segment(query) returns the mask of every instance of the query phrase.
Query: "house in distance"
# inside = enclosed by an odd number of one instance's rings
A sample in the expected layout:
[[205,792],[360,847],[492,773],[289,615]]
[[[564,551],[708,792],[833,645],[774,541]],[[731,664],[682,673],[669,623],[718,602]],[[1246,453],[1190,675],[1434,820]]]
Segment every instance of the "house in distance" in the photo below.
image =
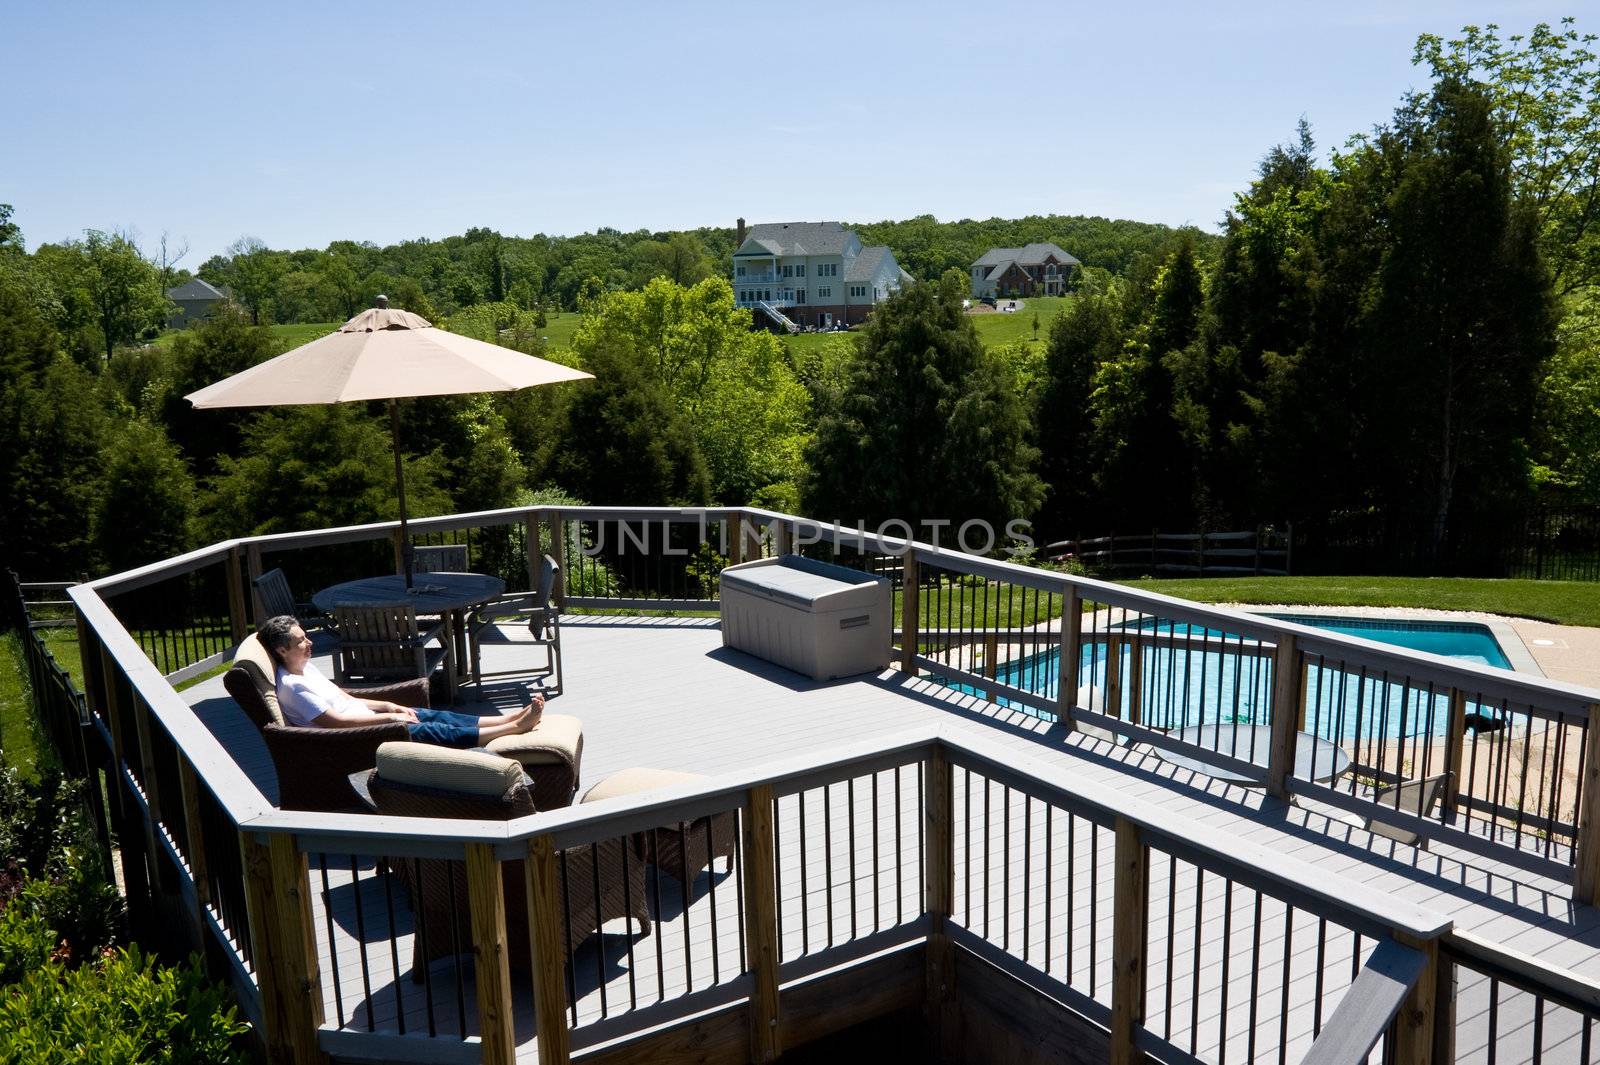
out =
[[864,322],[875,305],[914,279],[900,267],[888,246],[864,246],[856,233],[837,222],[802,222],[758,224],[747,229],[743,218],[738,220],[733,266],[736,304],[754,311],[758,324],[793,332],[809,329],[827,329]]
[[221,302],[228,298],[228,293],[196,277],[167,290],[166,295],[176,308],[167,323],[169,328],[185,327],[196,321],[211,317]]
[[1064,293],[1072,272],[1080,266],[1080,261],[1053,243],[1031,243],[1021,248],[992,248],[973,263],[970,269],[972,298],[978,299],[1008,296],[1060,295]]

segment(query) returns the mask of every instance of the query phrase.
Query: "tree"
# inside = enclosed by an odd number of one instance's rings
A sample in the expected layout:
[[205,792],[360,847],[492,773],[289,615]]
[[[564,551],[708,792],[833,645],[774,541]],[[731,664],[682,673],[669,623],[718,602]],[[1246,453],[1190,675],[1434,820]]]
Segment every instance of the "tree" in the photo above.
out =
[[201,478],[216,472],[221,457],[237,453],[241,445],[245,420],[237,410],[197,410],[183,397],[280,354],[280,346],[267,329],[250,325],[241,312],[224,308],[208,319],[178,333],[171,350],[169,382],[160,399],[161,418],[176,443],[192,462]]
[[271,304],[279,280],[286,271],[286,265],[280,255],[272,251],[259,238],[246,236],[234,242],[228,249],[230,260],[225,276],[234,298],[250,315],[252,325],[261,325],[261,309]]
[[136,566],[181,554],[191,546],[191,524],[195,503],[195,483],[186,462],[159,426],[137,418],[121,422],[107,433],[102,469],[90,516],[90,533],[101,562],[110,572],[120,572]]
[[1049,538],[1099,534],[1110,530],[1095,528],[1092,507],[1095,500],[1094,475],[1092,397],[1096,371],[1121,353],[1123,342],[1119,293],[1105,295],[1079,294],[1052,323],[1045,356],[1045,377],[1036,415],[1041,476],[1048,490],[1039,518],[1040,530]]
[[97,565],[89,526],[101,469],[101,445],[108,422],[100,404],[94,375],[70,360],[56,357],[40,372],[36,386],[17,394],[15,432],[5,499],[7,519],[2,525],[6,553],[24,579],[53,580],[88,572]]
[[809,473],[802,490],[807,508],[821,517],[878,524],[895,518],[918,525],[928,520],[987,520],[998,536],[1010,520],[1031,518],[1042,496],[1042,485],[1031,470],[1038,453],[1026,441],[1026,416],[1004,365],[984,349],[961,306],[962,284],[912,285],[879,304],[861,336],[839,392],[819,395],[816,435],[806,452]]
[[122,234],[88,230],[84,241],[75,246],[82,256],[82,280],[89,294],[103,340],[105,358],[110,359],[116,345],[133,341],[145,330],[159,326],[165,317],[168,305],[157,268],[145,259],[130,237]]

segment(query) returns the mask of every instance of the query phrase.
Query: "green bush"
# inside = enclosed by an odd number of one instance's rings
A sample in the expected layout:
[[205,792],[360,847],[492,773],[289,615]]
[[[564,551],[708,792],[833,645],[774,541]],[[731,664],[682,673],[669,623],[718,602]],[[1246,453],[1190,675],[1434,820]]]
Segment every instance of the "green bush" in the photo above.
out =
[[0,999],[0,1062],[25,1062],[35,1065],[90,1061],[117,1065],[148,1062],[163,1065],[243,1065],[248,1059],[238,1038],[246,1029],[220,990],[201,975],[197,957],[184,967],[162,968],[135,948],[116,952],[96,964],[70,968],[51,962],[31,972]]
[[28,973],[46,966],[58,940],[47,922],[38,915],[18,906],[9,906],[0,911],[0,990],[23,979]]

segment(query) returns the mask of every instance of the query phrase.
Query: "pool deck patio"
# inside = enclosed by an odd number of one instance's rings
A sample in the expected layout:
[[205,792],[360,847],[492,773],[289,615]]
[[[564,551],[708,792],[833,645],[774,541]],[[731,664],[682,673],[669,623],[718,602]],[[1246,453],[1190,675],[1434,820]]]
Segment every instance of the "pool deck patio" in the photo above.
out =
[[[586,732],[580,791],[623,767],[650,766],[717,775],[929,726],[970,734],[1260,847],[1313,864],[1321,871],[1453,917],[1458,932],[1467,932],[1593,979],[1600,978],[1600,910],[1573,903],[1568,882],[1441,845],[1423,851],[1379,838],[1307,809],[1173,766],[1146,750],[1119,747],[896,671],[820,684],[723,646],[715,618],[569,617],[564,624],[566,693],[550,701],[550,711],[581,717]],[[634,955],[661,951],[671,975],[697,988],[711,979],[705,959],[651,936],[633,939],[624,958],[619,936],[607,935],[605,948],[585,947],[581,964],[597,967],[598,979],[580,981],[579,1013],[585,1024],[601,1016],[600,988],[622,996],[633,974]],[[326,984],[328,1019],[358,1030],[393,1024],[397,1010],[408,1012],[411,1031],[426,1027],[418,1007],[392,1005],[380,989],[402,980],[385,947],[366,975],[347,960]],[[276,778],[264,746],[215,677],[186,690],[185,698],[268,798],[276,799]],[[315,902],[317,928],[328,927],[323,963],[365,956],[363,938],[350,932],[346,902],[329,902],[353,881],[371,889],[374,873],[330,867],[329,891]],[[802,879],[792,843],[800,831],[794,803],[780,813],[780,891],[789,907]],[[682,921],[705,921],[706,903],[722,903],[724,921],[738,902],[732,875],[702,877]],[[871,804],[860,787],[849,798],[885,829],[880,853],[901,857],[917,840],[891,837],[895,818],[915,805]],[[802,935],[831,935],[842,916],[812,914],[784,925],[784,957],[800,954]],[[487,684],[484,702],[474,707],[470,685],[461,690],[468,709],[506,708],[524,701],[526,686],[511,679]],[[519,1057],[536,1060],[525,980],[517,988]],[[915,882],[874,887],[860,902],[889,907],[921,890]],[[1022,929],[1006,937],[1043,951],[1050,942],[1025,913]],[[523,652],[493,645],[484,651],[488,669],[503,668]],[[1468,1038],[1458,1047],[1458,1061],[1479,1058],[1485,1048]],[[434,1024],[453,1033],[458,1022],[444,1002]],[[1041,883],[1072,912],[1065,885]],[[1546,1060],[1577,1060],[1577,1043],[1565,1042],[1571,1056],[1552,1057],[1547,1033]],[[476,1029],[476,1012],[465,997],[464,1029]],[[1166,899],[1167,881],[1155,880],[1150,897]],[[738,953],[720,959],[724,969],[737,971]],[[1167,1003],[1152,1000],[1148,1016],[1158,1017]],[[1185,1016],[1200,1003],[1170,1003]],[[1290,1009],[1309,1009],[1297,990]],[[1249,979],[1247,957],[1233,979]],[[401,972],[410,948],[399,951]]]

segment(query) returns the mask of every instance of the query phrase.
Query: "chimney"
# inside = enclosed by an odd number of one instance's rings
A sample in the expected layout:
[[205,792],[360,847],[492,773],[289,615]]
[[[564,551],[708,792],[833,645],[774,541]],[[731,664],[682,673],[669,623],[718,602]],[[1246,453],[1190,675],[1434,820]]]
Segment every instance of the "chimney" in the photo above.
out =
[[737,219],[736,236],[735,247],[736,249],[744,243],[747,233],[746,221],[742,217]]

